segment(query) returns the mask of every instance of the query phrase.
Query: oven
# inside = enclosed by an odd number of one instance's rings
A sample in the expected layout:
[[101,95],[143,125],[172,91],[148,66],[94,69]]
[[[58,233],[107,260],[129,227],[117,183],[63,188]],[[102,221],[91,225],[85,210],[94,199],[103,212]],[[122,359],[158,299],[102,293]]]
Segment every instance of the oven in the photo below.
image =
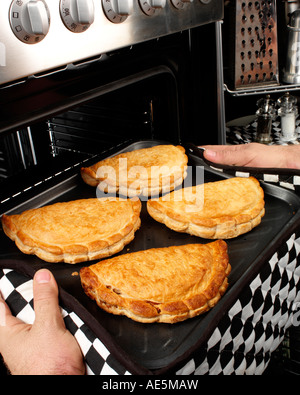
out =
[[202,0],[190,1],[140,1],[136,0],[116,1],[87,0],[77,1],[8,1],[3,2],[0,23],[0,143],[1,161],[0,172],[2,213],[9,198],[28,188],[27,173],[32,180],[29,184],[33,185],[89,158],[126,142],[147,139],[159,139],[177,143],[190,140],[199,143],[218,141],[218,118],[215,110],[217,101],[217,72],[218,66],[215,40],[216,30],[213,22],[221,19],[223,11],[222,2]]
[[[223,1],[216,0],[2,0],[0,19],[0,214],[18,212],[55,202],[96,196],[96,191],[83,184],[79,177],[80,168],[121,152],[167,143],[184,145],[191,165],[204,167],[204,181],[214,181],[231,176],[206,164],[196,146],[203,144],[216,144],[224,141],[222,111],[222,63],[220,59],[220,26],[223,16]],[[61,300],[71,332],[82,341],[89,374],[109,374],[207,373],[207,368],[221,369],[221,365],[227,366],[227,371],[264,371],[273,347],[246,331],[254,342],[260,340],[261,350],[255,351],[240,333],[243,314],[248,314],[249,294],[259,288],[256,278],[262,271],[268,279],[279,245],[286,245],[298,255],[296,231],[299,223],[300,201],[291,191],[278,189],[272,185],[265,185],[269,210],[261,229],[230,243],[230,259],[235,263],[230,279],[231,287],[221,303],[205,316],[176,325],[143,325],[122,317],[115,317],[101,311],[82,293],[76,271],[80,269],[61,264],[50,265],[32,256],[23,256],[0,230],[0,289],[9,283],[6,299],[15,315],[24,314],[24,301],[17,288],[40,267],[48,267],[54,274],[60,287]],[[177,245],[198,240],[169,232],[151,221],[143,210],[143,228],[129,248],[133,251],[158,246]],[[278,345],[282,339],[284,330],[267,335]],[[235,353],[230,347],[233,343],[239,348],[236,361]],[[240,358],[242,346],[246,360]],[[242,289],[251,290],[240,296]]]

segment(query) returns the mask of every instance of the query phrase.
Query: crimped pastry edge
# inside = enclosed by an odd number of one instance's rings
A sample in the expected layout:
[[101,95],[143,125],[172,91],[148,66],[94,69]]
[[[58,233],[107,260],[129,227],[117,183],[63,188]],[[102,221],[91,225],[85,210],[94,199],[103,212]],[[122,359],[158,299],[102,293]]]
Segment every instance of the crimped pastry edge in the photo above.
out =
[[99,241],[99,250],[95,249],[95,242],[90,245],[83,245],[77,244],[72,246],[68,246],[68,252],[59,247],[48,245],[44,243],[38,243],[18,229],[14,223],[13,220],[14,215],[10,216],[4,214],[1,219],[3,231],[16,245],[24,254],[31,255],[35,255],[46,262],[55,263],[64,262],[70,264],[74,264],[87,261],[106,258],[119,252],[134,239],[135,233],[141,226],[140,214],[141,208],[141,203],[139,199],[131,200],[134,215],[133,216],[133,225],[125,227],[118,236],[114,235],[111,239],[105,242]]
[[194,219],[190,222],[186,220],[184,214],[178,213],[174,214],[172,210],[165,207],[157,200],[149,200],[147,203],[147,210],[150,216],[157,221],[165,225],[169,228],[175,231],[189,234],[195,236],[208,239],[229,239],[237,237],[242,234],[247,233],[260,224],[262,218],[265,214],[264,201],[264,193],[258,181],[253,177],[248,177],[260,188],[259,190],[261,197],[261,203],[254,207],[251,214],[242,214],[233,218],[228,218],[228,216],[220,217],[218,219],[204,218],[198,221]]
[[[228,219],[222,223],[220,223],[210,227],[206,226],[197,225],[191,222],[183,222],[177,221],[170,217],[166,214],[159,211],[148,205],[147,207],[148,212],[152,218],[161,223],[165,225],[169,228],[175,231],[183,233],[187,233],[191,235],[203,238],[210,239],[229,239],[237,237],[241,235],[250,231],[261,223],[261,220],[265,213],[265,209],[262,209],[258,216],[244,223],[237,223],[237,221],[233,219],[229,221]],[[227,226],[230,225],[230,228]]]
[[217,304],[228,288],[228,276],[231,271],[231,267],[227,252],[227,244],[222,240],[212,242],[219,247],[220,254],[218,258],[221,266],[225,268],[223,277],[217,276],[217,282],[209,289],[205,289],[201,294],[187,300],[174,302],[162,303],[124,298],[119,295],[119,290],[115,291],[113,286],[107,286],[101,282],[93,271],[93,265],[89,267],[85,267],[80,270],[80,274],[82,286],[88,297],[95,301],[100,308],[109,313],[116,315],[124,315],[133,320],[142,323],[163,323],[174,324],[202,314],[208,311]]
[[[188,158],[183,147],[179,145],[173,147],[177,148],[183,154],[184,162],[181,166],[181,172],[166,174],[162,177],[151,179],[146,178],[145,182],[137,192],[137,188],[132,188],[121,182],[115,184],[114,180],[107,178],[104,180],[97,177],[97,170],[106,159],[86,168],[81,168],[81,176],[85,183],[94,187],[98,187],[101,191],[106,192],[109,187],[110,193],[118,193],[124,196],[132,197],[137,196],[141,196],[145,197],[150,196],[155,196],[162,192],[163,193],[171,192],[178,186],[182,184],[187,175],[187,168]],[[125,154],[120,154],[115,156],[117,157]],[[146,150],[147,148],[141,149]]]

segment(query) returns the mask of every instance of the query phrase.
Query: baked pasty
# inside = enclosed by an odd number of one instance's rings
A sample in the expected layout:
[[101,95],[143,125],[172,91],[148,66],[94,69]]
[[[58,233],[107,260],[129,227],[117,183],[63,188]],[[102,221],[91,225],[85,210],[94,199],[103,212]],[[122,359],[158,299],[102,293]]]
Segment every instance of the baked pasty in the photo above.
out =
[[55,204],[27,211],[19,215],[2,215],[2,223],[3,229],[7,236],[13,240],[21,251],[26,254],[34,254],[47,262],[58,262],[75,263],[108,257],[122,250],[134,237],[135,232],[140,226],[140,219],[141,203],[138,199],[134,200],[115,199],[87,199]]
[[81,269],[80,273],[82,286],[87,295],[97,303],[103,310],[116,315],[124,315],[136,321],[144,323],[174,323],[194,317],[207,311],[217,303],[228,287],[227,277],[231,270],[228,258],[226,242],[219,240],[206,245],[198,244],[151,249],[118,256]]
[[97,186],[102,191],[112,193],[118,193],[124,196],[155,196],[162,192],[169,192],[175,189],[176,186],[181,185],[187,174],[186,172],[188,159],[185,154],[185,150],[182,146],[164,145],[154,146],[154,147],[137,150],[120,154],[110,158],[105,159],[90,167],[81,169],[81,174],[84,181],[91,186]]
[[254,177],[246,178],[240,178],[238,177],[182,189],[157,199],[152,199],[147,202],[147,208],[148,212],[155,220],[164,224],[173,230],[209,239],[228,239],[236,237],[249,231],[260,224],[261,220],[265,212],[264,193],[258,181]]

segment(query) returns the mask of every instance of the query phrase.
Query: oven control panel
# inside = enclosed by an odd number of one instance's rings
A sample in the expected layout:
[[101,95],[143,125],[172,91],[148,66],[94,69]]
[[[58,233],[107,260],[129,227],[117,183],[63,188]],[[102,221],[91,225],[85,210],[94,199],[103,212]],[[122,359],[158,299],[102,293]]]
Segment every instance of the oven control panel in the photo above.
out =
[[36,2],[28,0],[23,0],[21,7],[20,5],[20,1],[14,0],[11,5],[10,14],[10,18],[11,28],[13,32],[18,39],[24,43],[34,44],[44,39],[47,34],[49,30],[50,24],[50,14],[49,9],[46,2],[43,0]]
[[85,32],[94,22],[94,4],[93,0],[86,0],[82,1],[72,0],[60,0],[60,13],[62,20],[67,28],[72,32],[81,33]]
[[223,18],[223,2],[219,0],[1,0],[0,27],[0,85],[12,83],[33,75],[51,72],[68,65],[91,59],[106,53],[122,48],[219,20]]

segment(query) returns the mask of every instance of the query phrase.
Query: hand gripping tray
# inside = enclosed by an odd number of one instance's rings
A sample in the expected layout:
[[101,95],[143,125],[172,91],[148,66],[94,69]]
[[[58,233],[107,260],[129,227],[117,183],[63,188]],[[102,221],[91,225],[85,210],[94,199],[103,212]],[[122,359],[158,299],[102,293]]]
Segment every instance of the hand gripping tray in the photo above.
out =
[[[160,373],[172,371],[182,361],[188,360],[189,356],[204,345],[219,322],[236,300],[241,291],[260,271],[265,262],[272,256],[287,234],[300,225],[300,199],[294,192],[275,186],[261,183],[265,192],[266,212],[261,224],[250,232],[231,240],[227,240],[229,256],[232,269],[229,279],[229,288],[218,304],[209,312],[195,318],[176,324],[144,324],[133,321],[125,317],[111,315],[101,310],[96,303],[88,298],[82,289],[78,273],[81,267],[90,265],[94,262],[73,265],[63,264],[49,264],[36,257],[23,255],[1,230],[0,235],[0,268],[12,268],[32,276],[35,271],[43,267],[52,271],[61,289],[61,298],[71,300],[74,309],[93,330],[100,339],[121,363],[136,367],[134,372],[143,373]],[[207,243],[212,241],[173,231],[155,221],[147,214],[146,203],[144,201],[141,216],[142,225],[135,238],[120,254],[152,248],[193,243]],[[69,176],[55,184],[41,190],[25,201],[5,211],[10,214],[22,212],[27,209],[61,201],[95,197],[96,189],[84,184],[76,168]],[[138,141],[112,154],[148,147],[162,143],[158,141]],[[230,177],[204,166],[204,182],[215,181]],[[195,168],[205,165],[203,161],[193,153],[187,151],[192,173],[196,174]],[[103,156],[93,161],[101,160]]]

